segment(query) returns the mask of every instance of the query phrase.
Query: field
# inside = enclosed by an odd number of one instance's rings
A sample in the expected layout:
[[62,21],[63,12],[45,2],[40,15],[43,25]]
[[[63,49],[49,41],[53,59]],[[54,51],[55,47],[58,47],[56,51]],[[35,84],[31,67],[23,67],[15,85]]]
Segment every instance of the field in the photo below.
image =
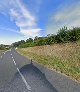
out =
[[80,43],[67,43],[63,44],[59,44],[49,45],[43,46],[39,46],[24,48],[19,48],[17,49],[19,53],[20,53],[30,59],[33,59],[34,61],[39,63],[43,65],[48,68],[53,69],[51,70],[55,70],[64,74],[66,74],[66,75],[71,77],[71,78],[80,82]]
[[6,50],[0,50],[0,53],[4,52]]

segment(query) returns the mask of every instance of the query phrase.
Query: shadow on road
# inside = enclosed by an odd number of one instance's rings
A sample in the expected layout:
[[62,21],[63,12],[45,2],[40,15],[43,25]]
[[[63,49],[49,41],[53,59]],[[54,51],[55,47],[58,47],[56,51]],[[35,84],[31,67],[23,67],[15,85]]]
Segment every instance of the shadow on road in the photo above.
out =
[[[49,81],[48,81],[43,73],[31,63],[31,64],[26,65],[21,68],[20,71],[22,73],[26,80],[29,84],[31,87],[33,91],[31,92],[59,92],[55,89],[56,88],[52,86]],[[19,76],[18,71],[15,75],[14,80],[16,76],[17,78]]]

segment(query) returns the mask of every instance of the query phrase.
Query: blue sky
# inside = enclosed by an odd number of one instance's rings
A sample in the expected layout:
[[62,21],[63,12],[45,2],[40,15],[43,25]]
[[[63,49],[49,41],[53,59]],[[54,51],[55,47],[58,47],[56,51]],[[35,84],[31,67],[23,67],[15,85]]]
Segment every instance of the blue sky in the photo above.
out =
[[61,27],[66,26],[69,28],[80,26],[80,0],[0,0],[0,44],[10,44],[17,41],[21,40],[25,40],[30,37],[33,38],[36,36],[44,36],[48,34],[56,34]]

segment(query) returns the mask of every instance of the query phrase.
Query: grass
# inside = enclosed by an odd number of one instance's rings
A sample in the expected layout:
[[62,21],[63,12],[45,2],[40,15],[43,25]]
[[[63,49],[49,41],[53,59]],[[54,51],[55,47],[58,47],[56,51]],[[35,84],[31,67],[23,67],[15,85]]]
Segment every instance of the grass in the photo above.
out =
[[0,53],[4,52],[6,50],[0,50]]
[[64,44],[56,44],[49,46],[51,45],[44,46],[40,46],[25,48],[18,48],[18,52],[19,52],[25,56],[30,59],[32,59],[40,64],[44,65],[44,66],[49,68],[51,69],[55,69],[55,70],[65,74],[76,80],[80,82],[80,43],[68,43]]

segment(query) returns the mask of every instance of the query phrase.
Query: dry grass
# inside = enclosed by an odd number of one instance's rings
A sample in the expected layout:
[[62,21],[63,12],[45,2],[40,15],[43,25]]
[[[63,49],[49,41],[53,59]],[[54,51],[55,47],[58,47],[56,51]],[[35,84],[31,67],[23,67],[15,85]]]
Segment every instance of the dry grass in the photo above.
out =
[[6,50],[0,50],[0,53],[4,52]]
[[25,48],[19,49],[17,50],[23,54],[23,55],[27,56],[27,57],[37,61],[37,62],[46,66],[47,67],[54,69],[56,69],[56,70],[66,74],[67,75],[72,77],[72,78],[77,80],[80,81],[80,43],[67,43],[65,44],[56,44],[49,46],[51,45],[44,46],[40,46]]

